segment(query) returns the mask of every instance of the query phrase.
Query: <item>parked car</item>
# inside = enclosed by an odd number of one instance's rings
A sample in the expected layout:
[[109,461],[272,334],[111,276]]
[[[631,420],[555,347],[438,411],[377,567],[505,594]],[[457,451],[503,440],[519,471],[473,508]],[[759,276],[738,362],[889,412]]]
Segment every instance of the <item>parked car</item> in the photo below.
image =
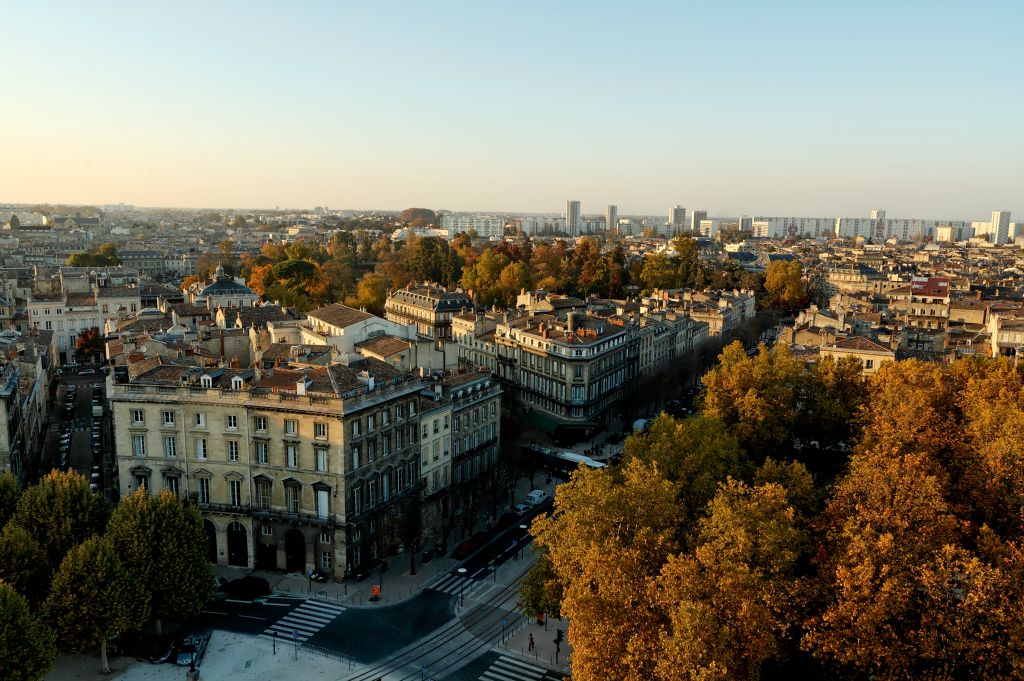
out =
[[522,503],[516,505],[513,509],[514,513],[518,516],[523,516],[531,510],[531,506]]
[[91,368],[87,368],[85,369],[81,369],[77,374],[81,376],[92,375],[96,375],[96,370]]
[[487,534],[482,532],[478,532],[465,541],[458,545],[452,555],[453,558],[460,560],[467,557],[485,544],[487,539]]
[[242,578],[231,580],[224,588],[225,593],[232,598],[249,600],[268,595],[271,591],[268,580],[250,575]]
[[547,501],[549,497],[548,493],[543,490],[536,489],[532,491],[526,496],[525,503],[534,507],[539,505]]

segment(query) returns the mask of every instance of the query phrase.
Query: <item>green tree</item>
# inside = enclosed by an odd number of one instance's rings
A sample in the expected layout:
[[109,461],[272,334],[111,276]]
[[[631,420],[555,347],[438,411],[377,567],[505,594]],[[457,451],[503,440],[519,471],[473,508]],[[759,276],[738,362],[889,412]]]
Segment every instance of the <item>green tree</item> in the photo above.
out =
[[54,470],[22,494],[12,520],[29,532],[47,554],[50,569],[55,571],[69,550],[89,537],[100,532],[105,524],[107,516],[107,505],[102,497],[92,492],[85,477],[73,472],[61,472]]
[[184,504],[182,500],[165,490],[156,500],[153,514],[154,530],[149,539],[154,543],[155,552],[152,570],[152,590],[153,615],[157,617],[158,631],[163,618],[187,619],[196,617],[212,595],[213,587],[212,573],[206,557],[207,540],[198,511]]
[[657,288],[662,290],[675,288],[678,282],[676,277],[678,268],[671,258],[661,253],[649,254],[644,258],[642,271],[640,277],[644,292],[650,292]]
[[0,677],[8,681],[36,681],[43,678],[52,666],[56,658],[55,638],[54,633],[31,614],[26,599],[10,585],[0,581]]
[[22,492],[21,484],[15,476],[9,472],[0,474],[0,529],[4,526],[12,516],[16,508]]
[[539,617],[545,614],[549,617],[561,618],[560,610],[563,591],[562,586],[553,568],[550,560],[545,553],[541,552],[537,557],[537,562],[529,570],[520,587],[520,605],[523,611],[531,615]]
[[12,214],[8,223],[10,230],[18,230],[20,227],[20,219],[14,214]]
[[132,625],[140,628],[150,616],[154,598],[153,587],[157,548],[162,540],[156,533],[155,500],[144,487],[139,487],[131,494],[121,499],[110,516],[105,536],[120,560],[126,576],[136,587],[141,596],[133,614],[136,618]]
[[36,540],[24,529],[10,521],[0,532],[0,579],[11,586],[32,603],[36,607],[45,597],[49,584],[50,574],[46,554]]
[[55,576],[51,592],[43,607],[43,612],[56,631],[61,645],[74,652],[86,652],[100,648],[102,673],[110,673],[106,650],[109,639],[131,629],[138,620],[138,604],[142,596],[139,586],[128,575],[110,542],[105,539],[95,537],[87,540],[69,552]]

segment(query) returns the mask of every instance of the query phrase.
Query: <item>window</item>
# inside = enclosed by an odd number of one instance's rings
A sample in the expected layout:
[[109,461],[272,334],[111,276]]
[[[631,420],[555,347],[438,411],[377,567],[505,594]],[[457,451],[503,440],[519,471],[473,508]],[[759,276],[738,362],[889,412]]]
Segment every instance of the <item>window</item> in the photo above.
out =
[[376,427],[376,414],[372,414],[367,417],[367,432],[373,432]]
[[360,429],[361,419],[356,419],[351,422],[352,437],[357,437],[360,435],[361,427]]
[[298,467],[298,447],[294,444],[288,444],[286,447],[286,465],[293,468]]
[[229,480],[230,501],[230,505],[235,506],[241,506],[241,480]]
[[371,441],[367,445],[367,458],[368,462],[373,462],[376,457],[376,443]]
[[489,408],[489,413],[491,418],[495,417],[496,413],[496,404],[495,402],[491,402]]
[[262,523],[260,527],[260,531],[262,536],[272,536],[273,532],[272,525],[269,523]]
[[257,480],[255,485],[257,500],[257,507],[263,509],[269,509],[271,504],[272,490],[272,483],[267,480]]
[[429,434],[429,430],[428,426],[425,422],[422,426],[422,439],[425,440],[428,438]]
[[284,429],[286,435],[295,436],[297,433],[297,421],[295,420],[289,419],[284,421]]
[[232,430],[237,430],[238,424],[237,415],[228,415],[226,418],[226,425],[227,429]]
[[449,416],[445,414],[443,421],[443,429],[448,431],[449,427]]
[[196,455],[198,460],[203,461],[207,459],[208,451],[207,444],[207,440],[204,438],[198,438],[196,441]]
[[165,457],[172,458],[176,456],[176,436],[165,436],[163,440],[164,442],[164,449]]
[[209,478],[198,478],[198,502],[201,504],[208,504],[210,499],[210,482]]
[[382,501],[386,502],[389,498],[390,486],[390,473],[387,473],[381,476],[381,495]]
[[149,486],[149,480],[148,475],[142,474],[138,474],[135,476],[136,486],[139,488],[148,490]]
[[389,420],[390,414],[389,410],[385,409],[385,410],[381,412],[381,417],[382,427],[387,427],[389,424]]
[[299,509],[299,505],[301,488],[294,484],[285,486],[285,498],[287,511],[293,513],[298,513]]
[[396,443],[395,444],[396,449],[401,449],[403,445],[403,438],[402,429],[397,429],[395,432]]
[[433,461],[438,461],[440,457],[440,443],[435,441],[433,444]]
[[267,417],[263,416],[256,416],[254,419],[254,427],[256,431],[261,431],[265,432],[268,426],[268,422]]
[[382,456],[386,457],[390,455],[391,451],[391,435],[387,433],[382,439]]
[[434,420],[433,418],[433,434],[438,434],[439,432],[439,420],[435,418]]
[[238,442],[233,440],[227,441],[228,460],[231,462],[238,462],[239,458],[239,447]]
[[408,415],[411,417],[416,415],[416,405],[415,401],[410,401],[408,404]]
[[368,488],[368,506],[372,507],[376,504],[377,490],[377,480],[369,481]]
[[869,359],[865,360],[865,368],[868,369],[872,369],[873,367],[874,362],[872,359]]
[[353,469],[357,469],[361,467],[360,446],[352,446],[352,463]]
[[461,429],[460,428],[460,419],[456,416],[454,419],[454,432],[458,433]]
[[321,552],[321,557],[320,566],[321,570],[326,571],[330,571],[332,568],[332,560],[331,551],[325,550]]
[[133,409],[131,412],[132,424],[144,424],[144,410]]
[[257,462],[262,465],[267,465],[269,460],[268,451],[268,444],[265,442],[256,442],[256,448]]
[[362,487],[358,485],[353,491],[353,509],[355,514],[359,514],[362,510],[363,492]]
[[163,426],[173,426],[175,423],[175,415],[173,411],[163,411]]
[[322,472],[327,471],[327,464],[328,450],[324,448],[315,448],[316,470]]
[[51,330],[53,329],[52,322],[48,320],[46,321],[45,322],[45,329],[47,330]]
[[333,539],[331,532],[326,530],[322,530],[319,535],[319,542],[322,544],[327,544],[332,543]]
[[323,439],[327,437],[327,423],[314,423],[314,437],[319,439]]
[[176,476],[168,476],[164,478],[164,485],[165,489],[175,496],[177,497],[179,493],[179,478]]
[[200,412],[195,414],[195,426],[199,428],[205,428],[205,413]]

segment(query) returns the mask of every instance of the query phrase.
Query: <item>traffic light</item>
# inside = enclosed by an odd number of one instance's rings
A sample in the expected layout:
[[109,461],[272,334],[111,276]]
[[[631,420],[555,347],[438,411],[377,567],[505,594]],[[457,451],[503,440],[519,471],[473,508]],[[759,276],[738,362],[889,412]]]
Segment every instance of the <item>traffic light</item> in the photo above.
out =
[[561,629],[557,629],[556,632],[556,637],[554,641],[556,644],[560,644],[563,640],[563,630]]

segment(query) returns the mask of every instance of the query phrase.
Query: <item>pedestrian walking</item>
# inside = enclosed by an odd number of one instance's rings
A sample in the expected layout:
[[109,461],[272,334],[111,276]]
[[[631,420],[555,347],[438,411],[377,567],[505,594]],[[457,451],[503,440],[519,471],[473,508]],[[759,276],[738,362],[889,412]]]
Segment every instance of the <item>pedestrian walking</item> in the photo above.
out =
[[528,650],[533,652],[534,648],[534,639],[532,634],[533,633],[529,634],[528,643]]

